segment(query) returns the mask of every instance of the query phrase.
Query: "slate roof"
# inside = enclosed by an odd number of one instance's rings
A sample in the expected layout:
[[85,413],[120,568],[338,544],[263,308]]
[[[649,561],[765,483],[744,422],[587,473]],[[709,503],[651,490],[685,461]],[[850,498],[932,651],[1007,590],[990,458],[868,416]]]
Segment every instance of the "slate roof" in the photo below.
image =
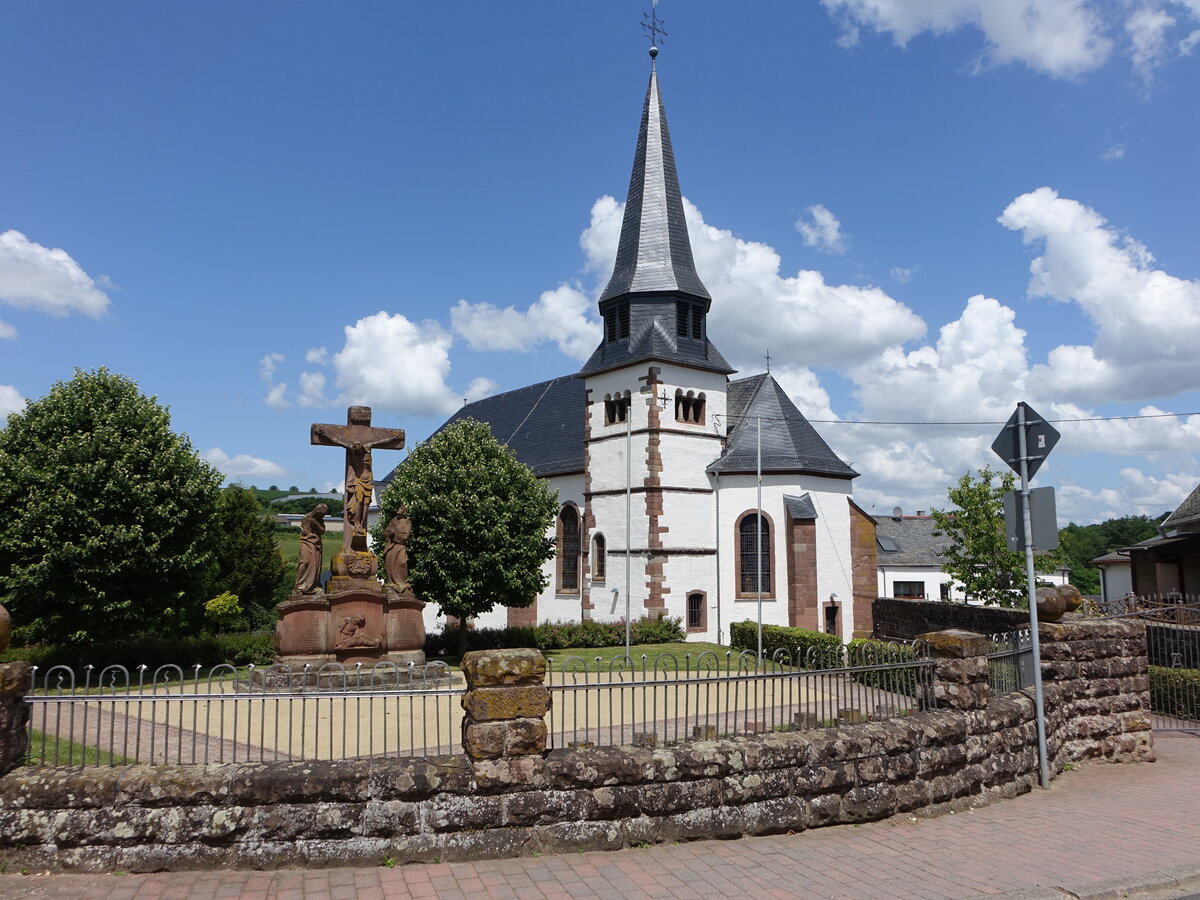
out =
[[[932,535],[936,527],[932,516],[903,516],[898,519],[891,516],[874,516],[876,524],[876,538],[880,546],[877,552],[877,565],[924,566],[941,567],[944,561],[937,551],[951,544],[949,537]],[[898,548],[894,550],[883,549],[888,540]]]
[[728,437],[724,454],[707,468],[711,472],[752,472],[756,471],[757,433],[755,417],[762,417],[762,471],[798,471],[836,478],[854,478],[859,474],[838,457],[803,416],[775,379],[768,373],[729,382],[727,395]]
[[[585,403],[584,382],[574,375],[566,375],[547,381],[492,396],[467,404],[453,414],[437,431],[461,419],[468,418],[487,423],[497,441],[509,447],[520,461],[530,467],[538,476],[545,477],[583,471],[584,461],[584,415]],[[390,484],[392,473],[381,480]]]
[[1131,563],[1131,558],[1127,555],[1114,551],[1093,559],[1089,561],[1089,565],[1116,564],[1122,563],[1127,564]]
[[676,294],[663,298],[640,298],[630,302],[630,333],[628,338],[610,342],[603,340],[578,373],[585,376],[639,362],[655,360],[685,365],[729,375],[735,371],[706,336],[701,341],[677,336],[674,324]]
[[1200,483],[1176,510],[1161,523],[1160,530],[1166,530],[1187,525],[1200,525]]
[[710,296],[695,270],[665,111],[659,90],[656,69],[653,62],[643,110],[614,271],[601,297],[601,302],[627,293],[681,291],[706,300]]
[[810,493],[806,492],[799,497],[784,495],[783,499],[785,507],[790,517],[795,520],[817,519],[818,515]]

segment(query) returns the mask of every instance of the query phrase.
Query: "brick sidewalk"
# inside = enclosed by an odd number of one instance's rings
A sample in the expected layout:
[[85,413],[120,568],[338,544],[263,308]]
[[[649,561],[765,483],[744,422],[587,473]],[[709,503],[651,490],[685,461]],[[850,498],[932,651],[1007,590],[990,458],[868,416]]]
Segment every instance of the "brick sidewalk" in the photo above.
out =
[[[927,819],[898,818],[870,824],[818,829],[799,834],[521,859],[363,869],[289,870],[270,872],[215,871],[145,875],[0,875],[0,897],[92,898],[100,900],[185,900],[189,898],[263,897],[291,900],[306,898],[522,898],[651,898],[730,897],[962,898],[1024,891],[1027,897],[1062,897],[1056,886],[1084,896],[1125,896],[1122,890],[1160,888],[1154,897],[1180,896],[1200,889],[1200,737],[1168,735],[1156,738],[1157,764],[1087,765],[1059,777],[1050,788],[974,811]],[[1192,887],[1169,888],[1172,873]]]

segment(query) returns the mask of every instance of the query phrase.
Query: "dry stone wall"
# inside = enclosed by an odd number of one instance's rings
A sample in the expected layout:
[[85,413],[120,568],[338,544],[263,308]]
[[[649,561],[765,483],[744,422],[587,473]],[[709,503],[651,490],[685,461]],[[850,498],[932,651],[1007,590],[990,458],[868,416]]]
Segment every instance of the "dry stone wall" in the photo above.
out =
[[[541,754],[488,737],[479,743],[491,758],[463,755],[441,758],[81,769],[19,769],[0,779],[0,858],[13,867],[91,871],[366,864],[499,857],[789,831],[970,807],[1030,790],[1038,772],[1033,702],[1029,692],[990,696],[978,636],[958,633],[934,639],[937,672],[930,709],[908,717],[836,728],[698,741],[660,748],[632,747],[563,749]],[[1152,760],[1145,648],[1139,625],[1069,621],[1042,627],[1051,771],[1083,759]],[[489,682],[472,715],[475,726],[535,719],[527,689],[536,661],[493,659],[475,669]],[[513,697],[494,693],[505,676]]]

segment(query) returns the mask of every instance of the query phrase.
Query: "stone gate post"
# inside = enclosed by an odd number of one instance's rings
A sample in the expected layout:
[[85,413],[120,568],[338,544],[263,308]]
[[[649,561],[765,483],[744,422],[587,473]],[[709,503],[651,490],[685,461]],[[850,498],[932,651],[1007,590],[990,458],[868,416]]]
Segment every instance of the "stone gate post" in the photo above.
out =
[[463,657],[461,665],[468,687],[461,700],[466,713],[462,725],[462,741],[465,752],[474,759],[493,759],[543,754],[547,745],[547,726],[544,718],[550,707],[550,695],[544,683],[547,662],[539,650],[531,649],[469,651]]
[[987,640],[983,635],[959,629],[950,629],[918,635],[917,640],[926,642],[934,661],[934,668],[931,695],[928,699],[928,706],[964,710],[985,709],[990,700],[990,687],[988,677]]
[[28,708],[25,702],[25,696],[30,687],[32,667],[26,661],[0,664],[0,776],[21,765],[28,748]]

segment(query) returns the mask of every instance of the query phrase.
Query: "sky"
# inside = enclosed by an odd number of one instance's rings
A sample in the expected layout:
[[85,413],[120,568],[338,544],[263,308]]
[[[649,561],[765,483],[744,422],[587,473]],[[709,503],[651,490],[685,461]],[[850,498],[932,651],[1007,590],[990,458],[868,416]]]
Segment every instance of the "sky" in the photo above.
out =
[[[107,366],[171,409],[172,424],[233,483],[327,489],[340,481],[340,451],[308,444],[311,423],[344,423],[347,404],[373,406],[375,425],[404,428],[411,448],[465,401],[576,371],[601,339],[595,303],[611,271],[650,64],[640,23],[651,2],[282,2],[178,4],[4,0],[0,8],[0,419],[82,370]],[[1004,466],[988,447],[1020,400],[1057,425],[1062,437],[1033,484],[1055,486],[1061,523],[1172,510],[1200,480],[1200,105],[1200,0],[661,0],[656,9],[667,31],[657,63],[698,270],[713,297],[708,334],[742,377],[770,369],[836,452],[859,472],[853,496],[873,513],[947,506],[946,488],[971,469]],[[377,473],[403,458],[403,451],[375,459]]]

